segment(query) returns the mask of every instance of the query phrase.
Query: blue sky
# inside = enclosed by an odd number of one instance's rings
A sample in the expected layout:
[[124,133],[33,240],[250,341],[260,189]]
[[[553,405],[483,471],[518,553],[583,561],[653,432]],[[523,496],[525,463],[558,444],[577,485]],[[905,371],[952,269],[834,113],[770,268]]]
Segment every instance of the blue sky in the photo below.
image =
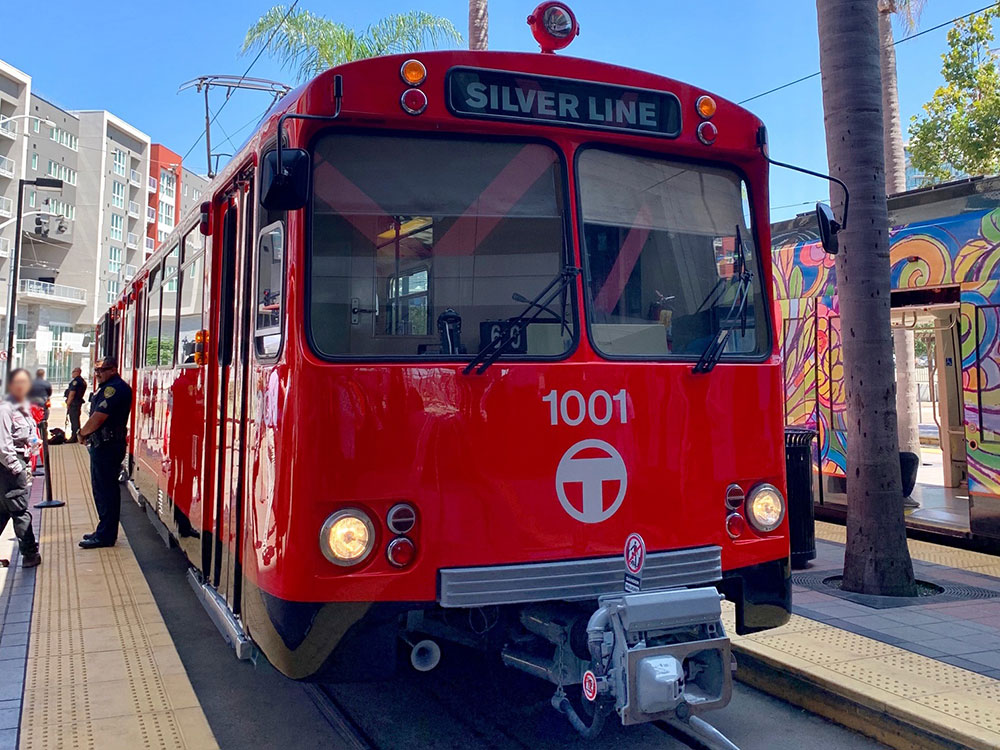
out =
[[[237,56],[245,30],[271,3],[258,0],[173,0],[169,3],[102,1],[116,10],[95,12],[78,0],[48,0],[44,3],[9,2],[3,8],[4,30],[0,57],[32,75],[34,91],[69,109],[109,109],[183,155],[203,130],[203,102],[194,91],[176,92],[182,82],[205,73],[243,73],[251,59]],[[819,69],[815,4],[809,0],[630,0],[576,0],[570,3],[581,22],[581,35],[570,48],[573,55],[644,69],[683,80],[738,101]],[[747,104],[768,125],[773,157],[822,171],[826,169],[820,82],[817,78]],[[900,97],[904,124],[927,101],[940,81],[940,60],[947,28],[897,46]],[[359,28],[388,13],[418,9],[449,17],[464,32],[467,26],[467,4],[462,0],[366,0],[362,2],[300,0],[300,6]],[[529,0],[490,0],[490,48],[529,51],[537,49],[524,20],[535,4]],[[775,168],[771,180],[772,218],[788,218],[829,193],[824,182]],[[263,94],[239,91],[216,122],[239,145],[270,100]],[[931,0],[920,22],[923,29],[987,5],[987,0]],[[292,75],[263,56],[250,75],[289,81]],[[197,171],[205,171],[204,142],[194,147],[186,163]],[[213,126],[215,151],[235,150]],[[218,93],[212,108],[222,103]]]

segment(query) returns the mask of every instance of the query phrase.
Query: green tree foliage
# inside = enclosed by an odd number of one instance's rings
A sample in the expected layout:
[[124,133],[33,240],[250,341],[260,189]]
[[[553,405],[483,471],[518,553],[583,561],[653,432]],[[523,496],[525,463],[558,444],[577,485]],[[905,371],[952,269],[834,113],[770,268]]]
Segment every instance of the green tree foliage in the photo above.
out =
[[360,59],[398,53],[413,52],[447,43],[461,44],[463,36],[447,18],[420,11],[389,15],[377,21],[360,32],[326,17],[305,10],[295,10],[289,13],[287,6],[277,5],[265,12],[247,31],[241,51],[244,55],[266,49],[267,54],[281,63],[284,68],[293,70],[300,81],[308,79],[331,67]]
[[942,56],[944,85],[937,89],[921,115],[913,116],[910,128],[910,149],[913,166],[934,181],[948,180],[960,174],[989,175],[1000,173],[1000,67],[991,46],[994,40],[993,22],[1000,17],[1000,7],[994,7],[967,19],[958,20],[947,36],[949,50]]

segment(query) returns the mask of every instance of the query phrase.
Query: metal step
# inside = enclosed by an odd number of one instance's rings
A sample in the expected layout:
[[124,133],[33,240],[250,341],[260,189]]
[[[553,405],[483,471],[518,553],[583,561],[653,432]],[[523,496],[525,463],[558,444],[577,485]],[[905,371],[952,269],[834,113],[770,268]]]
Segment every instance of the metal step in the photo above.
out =
[[198,596],[204,608],[222,635],[225,641],[233,648],[237,658],[243,660],[252,658],[254,650],[253,643],[245,633],[240,623],[230,610],[227,604],[214,588],[207,584],[202,582],[199,573],[193,568],[189,568],[188,573],[189,584]]

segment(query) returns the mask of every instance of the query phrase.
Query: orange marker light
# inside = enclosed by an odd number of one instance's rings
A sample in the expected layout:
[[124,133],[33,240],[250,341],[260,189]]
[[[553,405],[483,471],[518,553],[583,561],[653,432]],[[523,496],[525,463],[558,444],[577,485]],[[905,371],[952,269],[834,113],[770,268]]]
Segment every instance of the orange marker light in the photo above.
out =
[[421,62],[415,59],[409,59],[403,63],[400,70],[400,74],[404,82],[412,86],[419,86],[426,80],[426,68]]
[[696,107],[699,114],[703,119],[709,119],[717,112],[717,106],[715,100],[711,97],[706,95],[698,98],[696,103]]

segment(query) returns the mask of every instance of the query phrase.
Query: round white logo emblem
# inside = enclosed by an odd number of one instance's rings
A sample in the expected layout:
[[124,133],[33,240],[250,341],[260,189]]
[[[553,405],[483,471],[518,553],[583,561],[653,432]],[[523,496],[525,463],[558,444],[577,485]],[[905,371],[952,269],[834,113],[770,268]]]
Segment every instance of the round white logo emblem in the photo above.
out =
[[[611,517],[620,507],[627,491],[627,471],[624,461],[616,449],[605,441],[594,439],[586,439],[575,444],[566,452],[559,462],[556,474],[556,492],[562,507],[572,517],[584,523],[600,523]],[[579,506],[569,499],[566,485],[578,483],[582,486]],[[617,492],[613,501],[607,506],[605,502],[605,483],[617,483]],[[577,457],[585,451],[593,455]]]

